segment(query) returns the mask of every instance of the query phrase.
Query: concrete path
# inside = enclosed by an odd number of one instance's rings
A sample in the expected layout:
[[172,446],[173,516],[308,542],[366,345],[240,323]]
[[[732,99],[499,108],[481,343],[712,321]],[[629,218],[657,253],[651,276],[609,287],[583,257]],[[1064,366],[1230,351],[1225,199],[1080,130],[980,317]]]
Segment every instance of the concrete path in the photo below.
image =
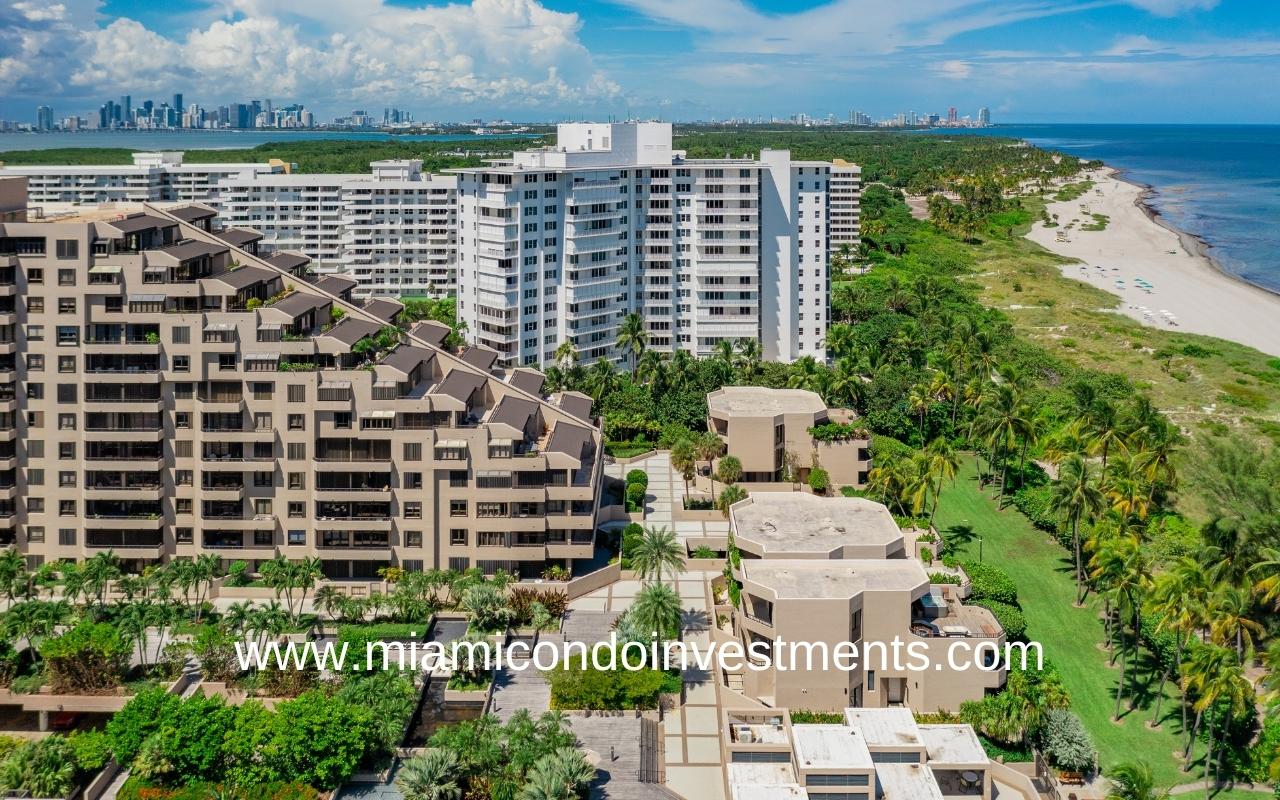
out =
[[520,709],[527,709],[536,718],[550,708],[550,686],[538,671],[526,661],[516,666],[524,666],[524,669],[505,667],[495,675],[495,684],[489,711],[505,723]]
[[570,717],[570,725],[584,748],[593,750],[601,756],[597,776],[590,789],[591,800],[668,800],[672,796],[659,784],[640,782],[642,763],[640,740],[642,720],[631,714],[620,716]]
[[683,507],[684,489],[683,479],[671,466],[669,452],[661,451],[627,465],[613,464],[606,466],[606,474],[625,480],[625,474],[634,469],[642,469],[649,477],[648,491],[646,495],[644,525],[665,526],[673,530],[682,541],[707,536],[726,536],[729,529],[728,520],[690,521],[675,521],[674,511]]

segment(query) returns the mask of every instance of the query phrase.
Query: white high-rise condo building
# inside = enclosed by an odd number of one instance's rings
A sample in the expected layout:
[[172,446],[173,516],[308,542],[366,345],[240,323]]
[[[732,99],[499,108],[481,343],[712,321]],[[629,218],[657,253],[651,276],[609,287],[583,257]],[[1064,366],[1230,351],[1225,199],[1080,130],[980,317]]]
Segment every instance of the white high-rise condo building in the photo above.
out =
[[615,345],[620,323],[631,312],[643,314],[652,350],[710,355],[720,341],[757,340],[767,360],[793,360],[806,355],[822,358],[827,318],[831,162],[792,162],[787,151],[764,151],[759,158],[689,159],[673,148],[670,123],[560,124],[555,147],[520,152],[484,167],[458,170],[458,309],[472,339],[497,349],[505,364],[531,365],[552,362],[559,344],[569,341],[585,361],[625,356]]
[[373,162],[370,173],[304,174],[292,172],[291,165],[275,159],[265,163],[184,164],[182,152],[134,153],[132,166],[32,166],[0,168],[0,174],[27,177],[31,203],[50,215],[76,210],[67,206],[147,202],[197,202],[209,205],[229,227],[252,228],[263,235],[257,246],[264,255],[286,249],[306,256],[317,273],[345,273],[357,282],[353,292],[359,296],[450,295],[455,289],[456,177],[422,173],[420,160]]

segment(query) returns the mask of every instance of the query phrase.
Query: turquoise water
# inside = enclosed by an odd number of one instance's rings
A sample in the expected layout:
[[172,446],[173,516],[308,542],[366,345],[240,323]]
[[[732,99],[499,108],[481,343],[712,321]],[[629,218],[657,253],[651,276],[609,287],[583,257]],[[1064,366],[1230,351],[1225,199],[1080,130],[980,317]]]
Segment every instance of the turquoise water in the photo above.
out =
[[1210,246],[1210,254],[1228,271],[1265,288],[1280,292],[1280,156],[1280,126],[1200,125],[1093,125],[1047,124],[1001,126],[965,134],[1010,136],[1081,157],[1101,160],[1124,171],[1125,178],[1152,186],[1156,192],[1150,202],[1172,225],[1203,238]]
[[528,134],[516,134],[497,136],[478,136],[469,133],[451,134],[410,134],[396,135],[372,131],[313,131],[281,129],[257,131],[225,130],[127,131],[89,131],[34,134],[30,133],[0,133],[0,152],[12,150],[40,150],[60,148],[132,148],[137,150],[230,149],[249,148],[269,142],[330,140],[398,141],[491,141]]

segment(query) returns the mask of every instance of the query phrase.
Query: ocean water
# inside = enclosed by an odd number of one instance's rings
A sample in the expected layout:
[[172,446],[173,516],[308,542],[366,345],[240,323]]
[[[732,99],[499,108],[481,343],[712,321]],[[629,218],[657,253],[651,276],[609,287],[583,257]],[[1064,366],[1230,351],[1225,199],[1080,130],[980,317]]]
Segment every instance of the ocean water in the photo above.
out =
[[[1066,152],[1083,158],[1098,159],[1123,171],[1125,178],[1152,186],[1156,192],[1149,202],[1172,225],[1202,238],[1210,245],[1210,253],[1226,271],[1265,288],[1280,293],[1280,165],[1280,126],[1206,125],[1114,125],[1046,124],[1042,125],[1003,125],[964,134],[1009,136],[1024,139],[1037,146]],[[937,131],[935,136],[957,133]]]
[[260,131],[224,130],[125,131],[89,131],[42,133],[0,133],[0,152],[15,150],[40,150],[60,148],[132,148],[136,150],[232,149],[249,148],[270,142],[331,140],[398,141],[489,141],[528,134],[477,136],[470,133],[448,134],[391,134],[374,131],[314,131],[281,129]]

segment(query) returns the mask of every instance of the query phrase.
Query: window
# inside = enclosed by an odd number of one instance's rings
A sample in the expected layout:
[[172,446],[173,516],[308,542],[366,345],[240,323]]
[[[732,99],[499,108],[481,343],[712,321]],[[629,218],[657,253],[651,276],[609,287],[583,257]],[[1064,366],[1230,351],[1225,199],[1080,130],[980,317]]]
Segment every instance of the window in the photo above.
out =
[[45,507],[44,498],[28,498],[27,505],[28,513],[44,513]]
[[178,514],[188,515],[193,513],[193,501],[189,498],[179,498],[175,500],[175,513]]
[[305,488],[305,473],[299,472],[290,472],[288,475],[288,488],[292,490],[300,490]]
[[58,532],[59,546],[74,546],[76,543],[76,528],[60,528]]
[[257,471],[253,473],[254,477],[254,484],[255,488],[269,488],[273,486],[273,472]]
[[193,457],[193,442],[190,440],[176,440],[173,445],[175,457],[184,458],[189,458]]
[[269,498],[256,498],[253,501],[255,515],[264,516],[269,516],[273,514],[273,501]]
[[465,470],[461,471],[455,470],[450,472],[450,486],[454,488],[467,487],[467,473]]
[[301,384],[288,385],[288,401],[300,403],[306,402],[306,386]]
[[190,372],[190,357],[185,355],[174,355],[172,361],[172,369],[176,372]]
[[274,392],[274,384],[269,382],[253,382],[251,387],[255,400],[268,400],[272,399]]
[[422,477],[422,473],[418,472],[406,472],[404,475],[404,489],[423,489]]
[[26,357],[26,367],[29,372],[38,372],[44,370],[44,356],[40,354],[28,354]]
[[422,531],[405,531],[405,546],[412,547],[421,547],[423,542]]
[[305,518],[305,503],[296,501],[290,501],[288,504],[288,514],[289,518]]
[[175,428],[180,429],[191,429],[191,412],[175,412],[174,416],[175,424]]
[[58,300],[58,313],[63,314],[75,314],[77,305],[76,298],[72,297],[60,297]]
[[304,460],[306,457],[306,443],[288,443],[287,448],[287,458],[291,460]]
[[267,412],[255,412],[254,417],[256,430],[268,430],[272,429],[272,415]]
[[56,241],[56,257],[59,259],[73,259],[78,258],[78,249],[79,241],[72,239],[60,239]]
[[58,447],[59,454],[58,457],[61,460],[74,460],[77,458],[76,453],[76,442],[59,442]]
[[74,471],[59,471],[59,487],[72,487],[76,486],[77,478],[77,473]]
[[274,535],[272,530],[256,530],[254,533],[254,546],[269,546],[273,544]]
[[44,458],[44,440],[32,440],[28,442],[27,450],[29,458]]
[[192,544],[194,539],[193,532],[193,528],[187,527],[179,527],[175,529],[175,536],[177,544]]
[[57,401],[60,403],[77,403],[77,384],[58,384],[56,392],[57,394]]
[[350,429],[352,426],[352,414],[349,412],[335,412],[333,416],[334,429]]
[[288,531],[288,536],[287,543],[291,546],[298,546],[306,544],[306,531],[304,530],[292,529]]
[[450,500],[450,517],[463,517],[467,516],[468,510],[468,503],[464,500]]
[[45,530],[43,526],[27,526],[27,541],[30,543],[43,543],[45,540]]
[[76,516],[76,510],[77,502],[74,500],[59,500],[59,516],[66,517]]
[[171,339],[174,344],[190,344],[190,328],[186,326],[175,326],[171,331]]
[[58,279],[58,285],[63,286],[74,286],[76,283],[76,271],[73,269],[58,269],[57,273]]
[[414,501],[404,503],[404,518],[409,519],[422,519],[422,502]]
[[422,460],[422,444],[419,442],[406,442],[404,445],[404,460],[409,461],[418,461]]
[[192,485],[193,479],[193,470],[174,470],[174,481],[176,486],[188,486]]
[[58,416],[58,430],[75,430],[77,423],[76,415],[73,413],[60,413]]
[[468,533],[467,529],[450,529],[450,544],[457,546],[466,546],[468,539]]
[[44,469],[30,468],[27,471],[27,482],[28,486],[42,486],[44,483]]
[[304,430],[305,422],[305,416],[302,414],[289,414],[287,417],[287,423],[289,431],[299,431]]
[[43,284],[43,268],[29,268],[27,271],[27,280],[28,284]]
[[58,373],[76,373],[77,371],[75,356],[60,356],[58,358]]
[[867,691],[872,692],[876,690],[875,681],[875,671],[867,671],[865,681]]
[[37,341],[43,341],[43,325],[28,325],[26,334],[27,340],[32,342]]

